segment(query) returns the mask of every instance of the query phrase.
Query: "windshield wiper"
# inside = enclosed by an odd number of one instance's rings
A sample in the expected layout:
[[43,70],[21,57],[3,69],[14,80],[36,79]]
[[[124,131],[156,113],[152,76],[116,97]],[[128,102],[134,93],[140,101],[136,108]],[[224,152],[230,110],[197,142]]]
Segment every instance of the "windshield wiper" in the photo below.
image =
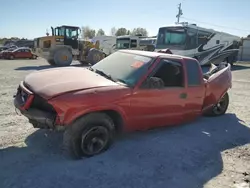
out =
[[90,67],[91,68],[89,70],[93,71],[98,74],[105,77],[106,78],[115,82],[119,82],[124,84],[127,85],[127,84],[124,80],[120,79],[114,79],[110,74],[106,74],[106,73],[100,70],[96,69],[94,69]]
[[115,82],[116,82],[116,80],[112,78],[112,76],[108,74],[107,74],[104,72],[100,70],[96,69],[93,71],[100,75],[105,77],[106,78],[107,78]]
[[125,83],[127,82],[121,79],[117,79],[117,81],[123,84],[127,85],[129,84]]
[[93,71],[95,70],[90,66],[91,67],[87,67],[88,70]]

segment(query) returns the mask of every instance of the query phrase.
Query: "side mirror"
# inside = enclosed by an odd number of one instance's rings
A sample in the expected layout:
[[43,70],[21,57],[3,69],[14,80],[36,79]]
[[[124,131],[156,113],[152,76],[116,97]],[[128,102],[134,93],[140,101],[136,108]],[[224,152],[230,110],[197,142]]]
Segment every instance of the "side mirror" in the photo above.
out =
[[164,88],[164,84],[165,85],[162,79],[157,77],[151,77],[149,78],[148,78],[142,83],[141,88],[146,89],[160,89]]

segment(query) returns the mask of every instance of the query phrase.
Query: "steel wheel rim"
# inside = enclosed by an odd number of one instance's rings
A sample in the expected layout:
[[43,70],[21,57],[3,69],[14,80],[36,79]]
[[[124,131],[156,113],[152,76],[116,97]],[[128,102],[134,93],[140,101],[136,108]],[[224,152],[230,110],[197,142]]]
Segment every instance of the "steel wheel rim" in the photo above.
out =
[[226,98],[224,95],[219,102],[214,106],[213,110],[215,114],[221,114],[225,109],[227,105]]
[[81,145],[81,150],[85,153],[89,155],[94,155],[102,151],[105,147],[107,143],[109,138],[109,134],[107,129],[105,127],[101,126],[97,126],[92,128],[85,133],[82,134]]

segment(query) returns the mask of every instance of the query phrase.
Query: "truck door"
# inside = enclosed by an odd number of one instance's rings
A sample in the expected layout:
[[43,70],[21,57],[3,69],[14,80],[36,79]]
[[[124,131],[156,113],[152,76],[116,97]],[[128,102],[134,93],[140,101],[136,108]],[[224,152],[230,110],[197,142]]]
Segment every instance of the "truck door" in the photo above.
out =
[[[131,99],[131,105],[133,110],[130,115],[131,119],[131,123],[132,128],[140,126],[140,129],[144,129],[161,126],[171,125],[175,125],[183,122],[184,108],[187,95],[186,94],[186,89],[184,86],[184,77],[182,65],[180,62],[173,62],[166,59],[162,59],[161,61],[150,75],[144,81],[139,88],[135,90]],[[162,87],[161,88],[150,86],[145,85],[145,82],[150,78],[161,80]]]
[[186,59],[184,64],[186,71],[186,85],[187,89],[186,91],[187,97],[185,103],[185,113],[184,115],[186,120],[191,120],[195,118],[199,115],[200,115],[205,95],[205,86],[204,84],[202,71],[198,61],[189,59]]

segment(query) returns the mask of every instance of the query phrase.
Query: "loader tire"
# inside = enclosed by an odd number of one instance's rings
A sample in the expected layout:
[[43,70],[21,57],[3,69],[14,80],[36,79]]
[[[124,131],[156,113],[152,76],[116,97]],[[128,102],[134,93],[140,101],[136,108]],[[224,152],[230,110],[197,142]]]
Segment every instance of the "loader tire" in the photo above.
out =
[[51,66],[55,66],[55,63],[53,59],[48,59],[47,61]]
[[97,49],[93,48],[91,48],[88,53],[87,57],[87,61],[92,65],[96,64],[97,63],[105,57],[105,54],[101,51]]
[[51,55],[52,59],[48,60],[49,64],[55,66],[61,67],[64,66],[68,66],[72,63],[73,59],[73,56],[70,50],[66,48],[59,48],[54,50],[53,50]]

